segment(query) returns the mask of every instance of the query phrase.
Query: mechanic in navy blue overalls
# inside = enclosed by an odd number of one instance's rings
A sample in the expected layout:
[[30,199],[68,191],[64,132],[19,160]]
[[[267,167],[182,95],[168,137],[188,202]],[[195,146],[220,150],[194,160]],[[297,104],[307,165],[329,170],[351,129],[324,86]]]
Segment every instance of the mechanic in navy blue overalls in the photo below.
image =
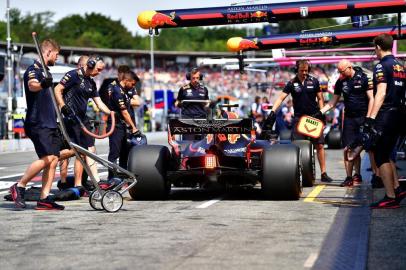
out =
[[[78,117],[86,127],[87,129],[91,128],[89,119],[86,114],[88,101],[91,97],[94,102],[101,111],[106,114],[110,115],[110,109],[104,104],[99,96],[94,80],[91,78],[100,74],[105,65],[102,59],[98,57],[89,57],[86,66],[67,72],[60,82],[55,88],[55,94],[57,102],[61,109],[61,111],[64,116],[64,121],[68,135],[73,142],[86,149],[94,153],[96,150],[94,146],[95,142],[93,138],[83,132],[80,125],[75,119]],[[75,187],[80,187],[82,184],[83,165],[76,158],[74,171],[75,177]],[[93,175],[97,181],[100,181],[97,171],[97,166],[96,162],[88,157],[86,157],[86,161],[90,167]]]
[[[205,108],[208,104],[202,103],[188,103],[186,102],[182,103],[182,101],[189,100],[209,100],[208,92],[207,88],[199,82],[204,78],[198,68],[193,68],[190,72],[186,74],[186,78],[191,81],[179,89],[178,94],[175,105],[181,108],[181,118],[206,119],[207,115]],[[190,135],[184,135],[183,139],[189,140],[198,139],[199,136]]]
[[209,100],[208,92],[207,88],[203,86],[200,82],[203,77],[201,73],[198,68],[193,68],[190,72],[186,74],[186,78],[191,81],[179,89],[178,94],[176,101],[176,106],[181,107],[181,118],[187,118],[206,119],[205,103],[186,103],[181,104],[182,101],[187,100]]
[[297,61],[295,69],[296,75],[293,79],[289,81],[275,102],[271,112],[266,120],[264,124],[264,129],[272,129],[276,119],[276,115],[275,113],[279,107],[288,95],[291,95],[294,108],[294,118],[292,122],[293,129],[292,132],[292,140],[299,140],[306,139],[312,142],[316,149],[321,172],[321,182],[332,182],[333,180],[327,175],[325,162],[324,137],[322,136],[316,139],[306,137],[297,132],[297,124],[301,116],[308,115],[321,119],[321,115],[316,115],[324,105],[324,99],[317,79],[309,74],[311,68],[310,61],[303,59]]
[[[361,185],[362,179],[360,172],[361,162],[360,156],[350,162],[347,157],[348,146],[356,140],[360,134],[360,128],[364,123],[366,117],[369,117],[374,100],[373,93],[372,82],[360,67],[354,67],[350,61],[343,59],[338,64],[338,69],[340,76],[335,85],[334,91],[334,95],[331,101],[320,110],[320,114],[324,114],[331,109],[336,106],[342,94],[344,98],[345,113],[344,118],[343,135],[342,140],[344,148],[344,162],[347,176],[340,186],[346,186],[350,187],[354,185]],[[355,175],[351,174],[355,168]]]
[[374,91],[374,102],[370,116],[366,118],[363,130],[364,134],[372,138],[377,135],[378,139],[372,149],[373,150],[377,167],[384,184],[386,193],[384,198],[369,205],[373,208],[381,208],[388,209],[400,207],[400,201],[406,197],[406,190],[401,187],[398,180],[395,176],[394,171],[396,168],[391,162],[391,155],[399,135],[401,122],[400,115],[400,109],[405,95],[406,79],[406,73],[402,64],[392,55],[393,39],[389,34],[381,34],[374,38],[375,51],[377,56],[380,61],[375,67],[373,75]]
[[[134,88],[138,78],[135,73],[131,71],[123,72],[119,77],[120,81],[111,86],[110,109],[116,112],[117,117],[115,129],[113,133],[109,138],[109,149],[108,160],[111,162],[116,163],[119,157],[119,166],[125,169],[127,168],[128,154],[129,154],[130,146],[128,146],[127,139],[140,137],[144,136],[136,126],[135,121],[135,116],[131,101],[134,95]],[[110,179],[114,176],[113,171],[109,170],[109,174],[108,178]],[[108,125],[109,130],[111,126],[111,121],[109,118]],[[127,128],[130,133],[128,136]]]

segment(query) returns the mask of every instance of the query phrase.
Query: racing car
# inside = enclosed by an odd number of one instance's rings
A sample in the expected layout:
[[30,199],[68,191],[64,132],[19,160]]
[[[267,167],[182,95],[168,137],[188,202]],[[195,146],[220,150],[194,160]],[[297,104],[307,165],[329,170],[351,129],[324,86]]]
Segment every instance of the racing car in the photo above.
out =
[[[165,199],[170,192],[172,185],[176,187],[204,187],[209,183],[214,182],[228,187],[233,186],[253,187],[260,183],[263,196],[267,199],[298,200],[303,186],[312,186],[315,180],[314,153],[312,144],[307,141],[296,141],[292,143],[284,143],[274,140],[261,140],[257,138],[253,120],[249,118],[239,119],[234,112],[225,111],[221,108],[221,117],[213,119],[212,113],[205,119],[171,119],[168,124],[168,140],[171,150],[161,145],[143,145],[132,148],[128,162],[128,169],[136,175],[138,182],[129,192],[132,199]],[[190,134],[197,135],[194,140],[187,140],[177,139],[175,138]],[[222,105],[230,107],[235,105]]]

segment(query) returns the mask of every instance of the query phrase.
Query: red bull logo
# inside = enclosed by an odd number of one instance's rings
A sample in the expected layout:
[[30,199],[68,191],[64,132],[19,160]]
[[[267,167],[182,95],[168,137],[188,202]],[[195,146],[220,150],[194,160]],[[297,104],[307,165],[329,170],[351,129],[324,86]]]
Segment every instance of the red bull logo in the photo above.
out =
[[397,72],[399,72],[404,71],[404,70],[403,66],[397,64],[393,66],[393,70]]
[[300,46],[311,46],[324,45],[328,45],[333,43],[333,37],[329,36],[324,36],[322,37],[318,37],[302,38],[299,40]]
[[257,42],[255,40],[243,39],[242,39],[239,44],[239,50],[246,50],[255,49],[259,49],[258,45],[257,47]]
[[320,38],[319,37],[319,41],[322,43],[332,43],[333,39],[332,37],[325,36]]
[[[398,64],[397,64],[393,66],[393,77],[399,79],[404,79],[406,78],[406,74],[404,70],[404,67]],[[395,83],[396,85],[396,82]],[[402,84],[403,86],[403,83]]]
[[250,14],[247,12],[245,13],[239,13],[231,14],[227,14],[227,19],[230,20],[241,20],[248,19],[250,18]]
[[227,21],[229,23],[241,23],[260,22],[266,22],[267,20],[267,12],[258,11],[250,13],[250,12],[233,13],[229,14],[226,15]]
[[150,24],[152,28],[155,28],[159,26],[169,25],[172,26],[177,26],[177,24],[173,21],[175,17],[175,13],[171,13],[171,16],[161,13],[157,13],[152,16]]
[[251,17],[254,18],[260,18],[267,17],[267,12],[260,11],[256,11],[256,12],[251,13]]

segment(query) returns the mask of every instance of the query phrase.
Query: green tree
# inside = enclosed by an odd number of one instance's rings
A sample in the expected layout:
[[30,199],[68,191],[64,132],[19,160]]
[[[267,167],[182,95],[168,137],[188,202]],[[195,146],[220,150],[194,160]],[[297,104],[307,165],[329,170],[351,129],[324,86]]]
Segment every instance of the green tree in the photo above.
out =
[[52,19],[54,13],[49,11],[36,13],[34,14],[28,13],[24,17],[18,9],[10,9],[10,21],[12,36],[12,38],[15,42],[32,43],[32,32],[36,32],[40,34],[42,38],[49,37],[51,33]]
[[73,46],[77,45],[77,41],[83,34],[86,30],[86,26],[85,21],[83,17],[79,15],[72,15],[63,18],[56,23],[53,28],[53,36],[59,43],[64,45]]
[[297,20],[290,20],[279,23],[279,30],[281,34],[284,33],[299,33],[303,31],[304,30],[310,30],[319,28],[330,27],[328,28],[322,30],[324,31],[336,31],[336,30],[345,28],[345,26],[339,25],[338,24],[336,20],[332,18],[324,18],[320,19]]

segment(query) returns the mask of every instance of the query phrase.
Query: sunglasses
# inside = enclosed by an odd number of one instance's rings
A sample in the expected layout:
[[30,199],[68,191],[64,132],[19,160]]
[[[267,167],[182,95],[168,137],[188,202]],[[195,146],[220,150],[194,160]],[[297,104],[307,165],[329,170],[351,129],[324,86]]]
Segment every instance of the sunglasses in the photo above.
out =
[[347,69],[352,67],[350,66],[349,66],[344,69],[340,71],[340,70],[337,71],[341,74],[344,74]]

